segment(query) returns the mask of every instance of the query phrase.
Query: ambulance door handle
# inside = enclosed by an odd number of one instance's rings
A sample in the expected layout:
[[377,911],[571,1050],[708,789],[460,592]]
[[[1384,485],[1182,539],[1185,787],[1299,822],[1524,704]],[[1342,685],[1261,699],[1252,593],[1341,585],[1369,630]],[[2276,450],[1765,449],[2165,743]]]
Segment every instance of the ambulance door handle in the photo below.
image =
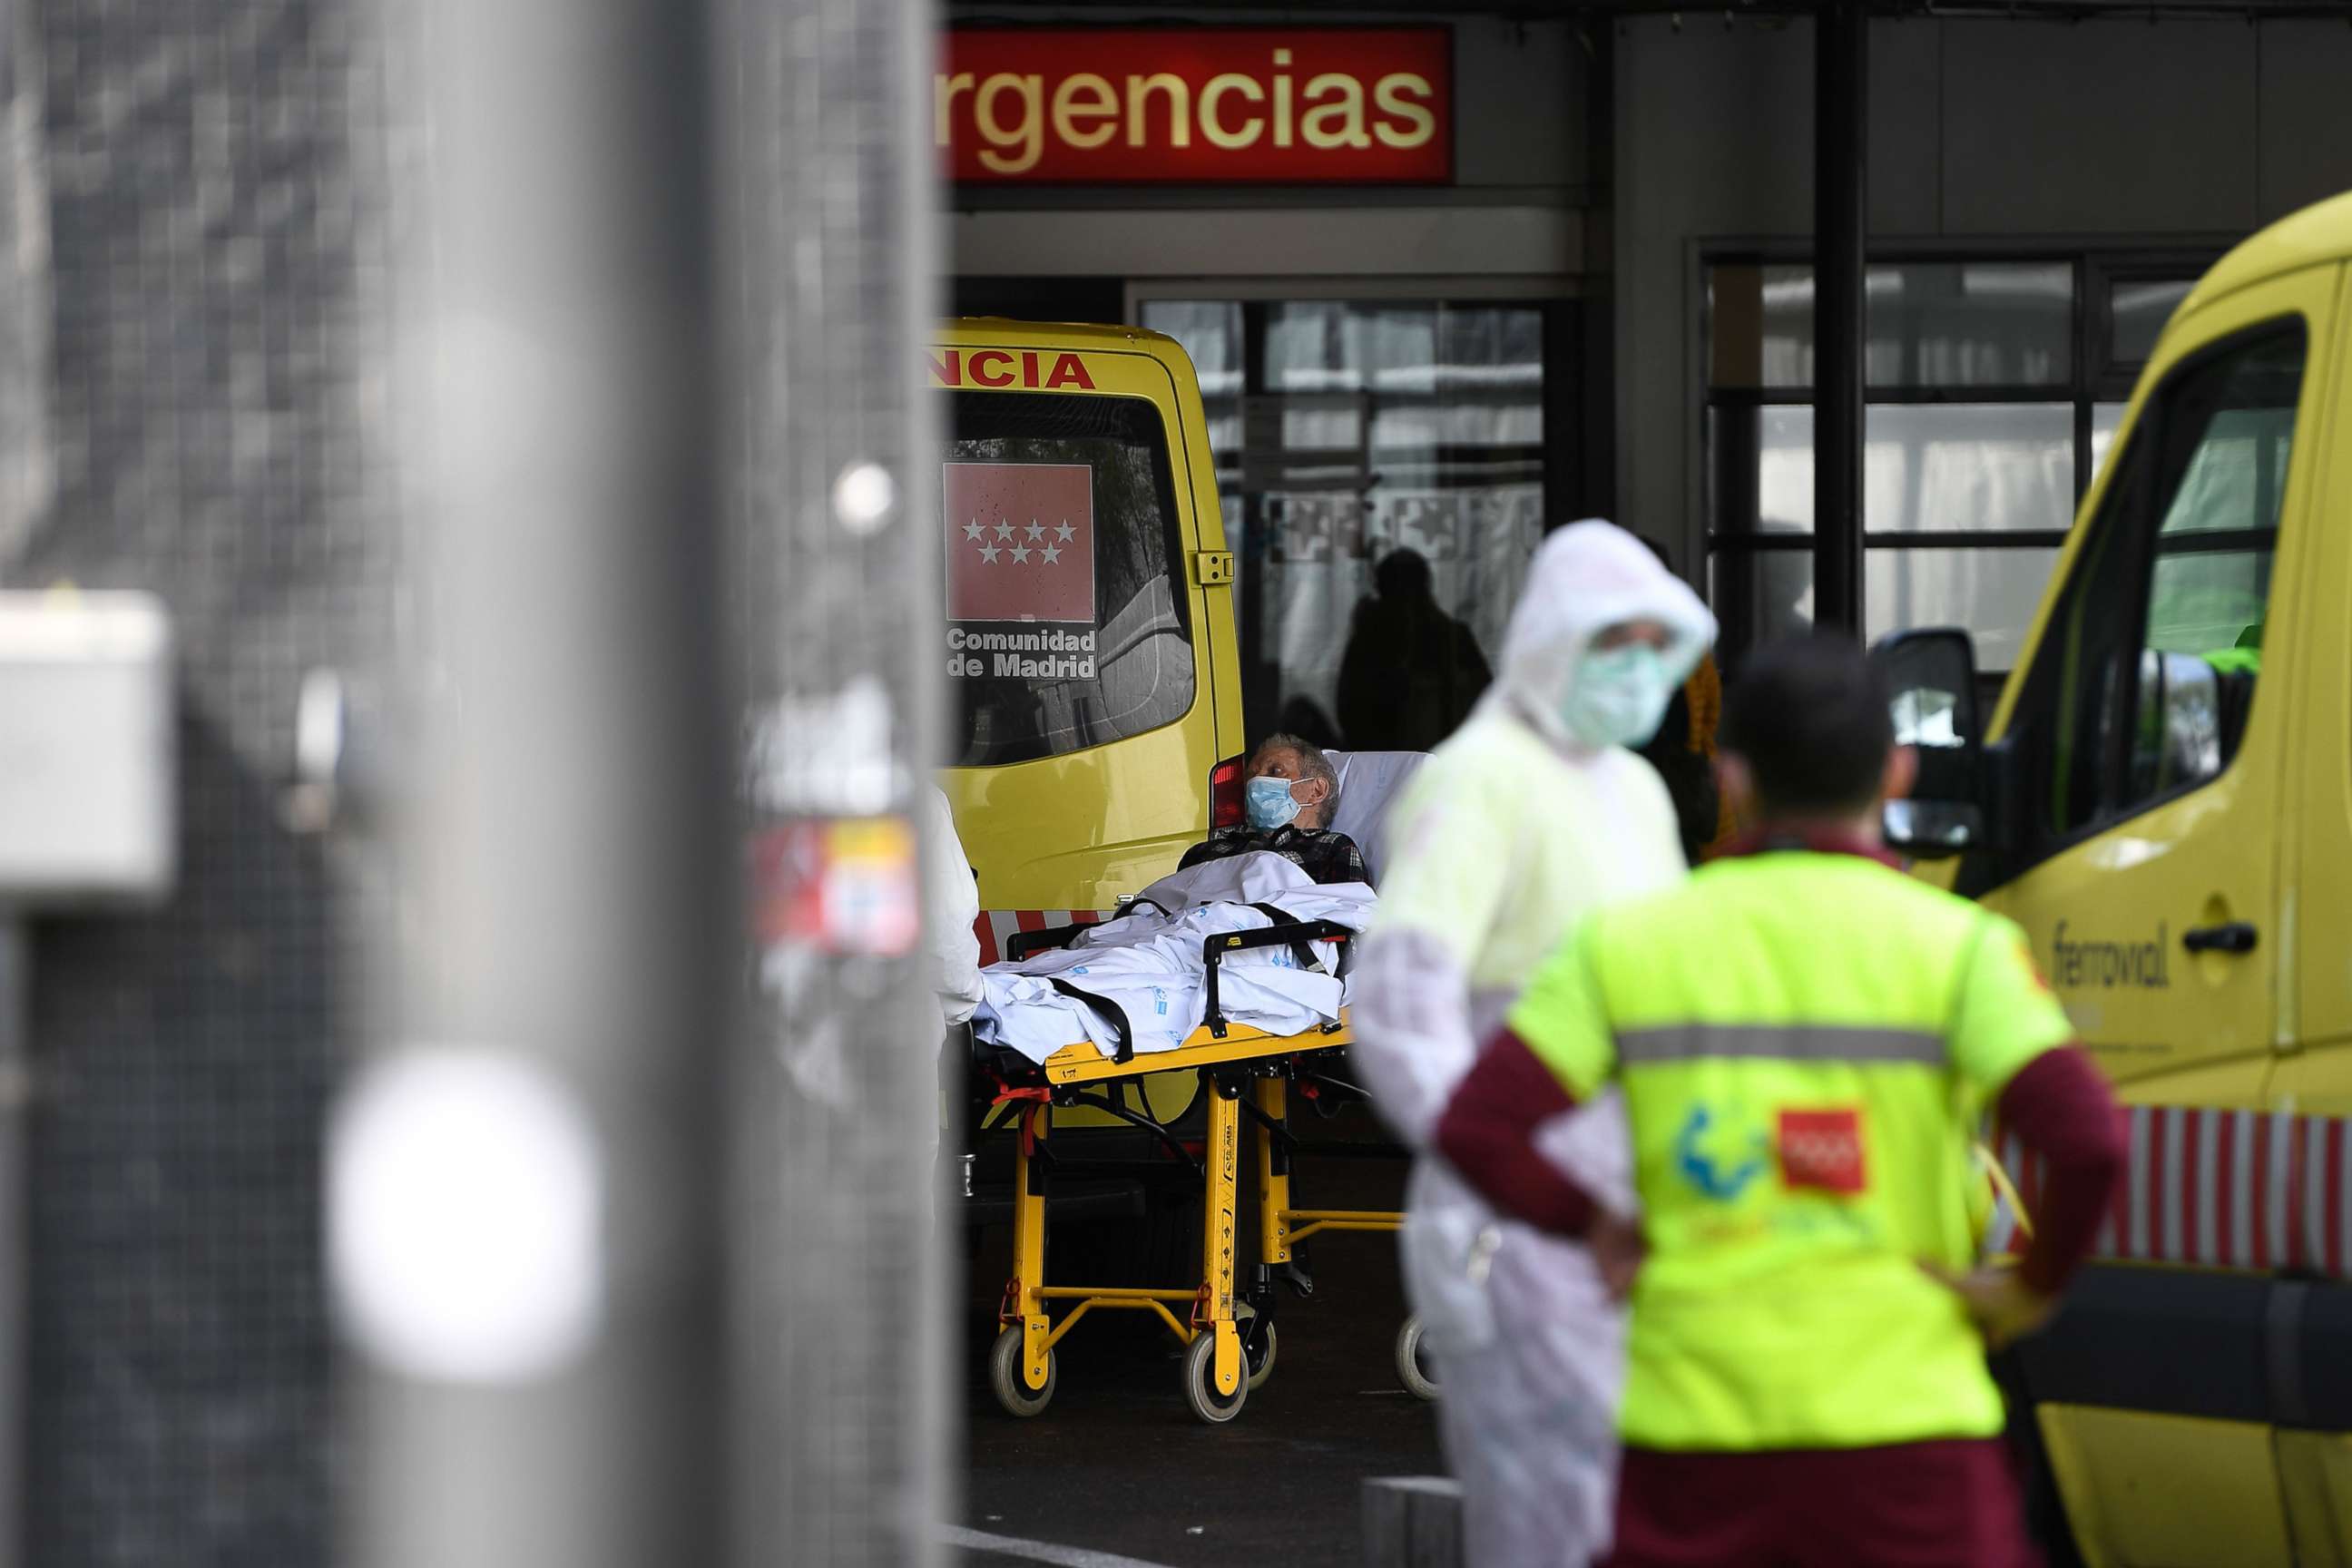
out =
[[2258,942],[2257,928],[2249,922],[2234,921],[2188,930],[2183,934],[2183,945],[2190,952],[2213,952],[2242,955],[2254,951]]

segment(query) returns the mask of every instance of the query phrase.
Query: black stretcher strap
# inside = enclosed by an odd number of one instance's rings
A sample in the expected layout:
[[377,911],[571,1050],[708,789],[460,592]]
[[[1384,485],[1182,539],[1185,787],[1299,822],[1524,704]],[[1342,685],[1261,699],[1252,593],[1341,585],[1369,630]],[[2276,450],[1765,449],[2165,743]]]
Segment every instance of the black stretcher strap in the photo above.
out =
[[1112,1058],[1115,1064],[1124,1065],[1131,1060],[1134,1055],[1131,1026],[1127,1015],[1120,1005],[1099,994],[1083,989],[1056,976],[1048,981],[1056,992],[1098,1010],[1112,1023],[1118,1038],[1118,1047]]
[[[1323,972],[1324,966],[1308,941],[1301,939],[1289,942],[1289,950],[1303,970]],[[1270,903],[1252,901],[1247,906],[1265,916],[1274,926],[1294,925],[1302,923],[1293,915]]]
[[[1348,940],[1357,934],[1349,928],[1329,921],[1301,921],[1290,918],[1286,912],[1270,905],[1253,903],[1248,906],[1266,915],[1273,923],[1267,927],[1214,933],[1204,939],[1204,1021],[1214,1038],[1226,1038],[1227,1026],[1221,1006],[1220,984],[1222,959],[1244,949],[1288,945],[1305,968],[1344,979],[1348,967]],[[1312,951],[1311,942],[1326,939],[1343,942],[1337,972],[1326,968]],[[1325,1025],[1327,1033],[1338,1026]]]
[[[1031,931],[1014,931],[1006,938],[1003,950],[1006,961],[1019,963],[1046,950],[1066,947],[1080,937],[1109,921],[1079,922]],[[1120,919],[1140,908],[1151,908],[1172,921],[1176,912],[1154,900],[1139,897],[1110,915],[1109,920]]]

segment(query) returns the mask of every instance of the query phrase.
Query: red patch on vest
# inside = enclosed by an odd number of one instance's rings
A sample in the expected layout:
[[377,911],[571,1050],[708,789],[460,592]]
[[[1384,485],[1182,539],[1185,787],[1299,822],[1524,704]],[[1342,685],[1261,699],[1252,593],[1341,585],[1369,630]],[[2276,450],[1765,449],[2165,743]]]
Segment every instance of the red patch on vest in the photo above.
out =
[[1859,1110],[1851,1108],[1811,1110],[1783,1110],[1779,1114],[1778,1149],[1785,1187],[1806,1188],[1844,1194],[1859,1194],[1867,1187]]

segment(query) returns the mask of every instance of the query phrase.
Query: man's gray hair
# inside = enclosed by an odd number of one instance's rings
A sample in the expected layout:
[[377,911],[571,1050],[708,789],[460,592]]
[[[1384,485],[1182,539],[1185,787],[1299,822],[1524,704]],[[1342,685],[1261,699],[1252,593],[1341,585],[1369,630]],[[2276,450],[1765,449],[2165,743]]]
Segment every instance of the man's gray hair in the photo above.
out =
[[1302,777],[1319,779],[1327,785],[1327,795],[1320,805],[1324,826],[1328,827],[1335,817],[1339,794],[1339,783],[1336,771],[1328,755],[1319,746],[1294,734],[1276,733],[1264,739],[1252,754],[1254,760],[1268,750],[1285,749],[1293,751],[1297,757]]

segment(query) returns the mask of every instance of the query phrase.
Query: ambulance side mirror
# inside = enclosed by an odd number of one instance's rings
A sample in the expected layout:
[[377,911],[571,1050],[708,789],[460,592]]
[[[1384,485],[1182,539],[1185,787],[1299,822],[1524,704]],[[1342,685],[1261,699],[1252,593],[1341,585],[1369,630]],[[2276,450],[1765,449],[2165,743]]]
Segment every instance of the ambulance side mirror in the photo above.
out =
[[1884,830],[1890,848],[1917,858],[1938,858],[1962,854],[1984,843],[1985,823],[1981,792],[1982,753],[1973,647],[1966,632],[1948,627],[1898,632],[1882,640],[1870,654],[1889,687],[1896,744],[1914,748],[1919,764],[1910,797],[1886,804]]

